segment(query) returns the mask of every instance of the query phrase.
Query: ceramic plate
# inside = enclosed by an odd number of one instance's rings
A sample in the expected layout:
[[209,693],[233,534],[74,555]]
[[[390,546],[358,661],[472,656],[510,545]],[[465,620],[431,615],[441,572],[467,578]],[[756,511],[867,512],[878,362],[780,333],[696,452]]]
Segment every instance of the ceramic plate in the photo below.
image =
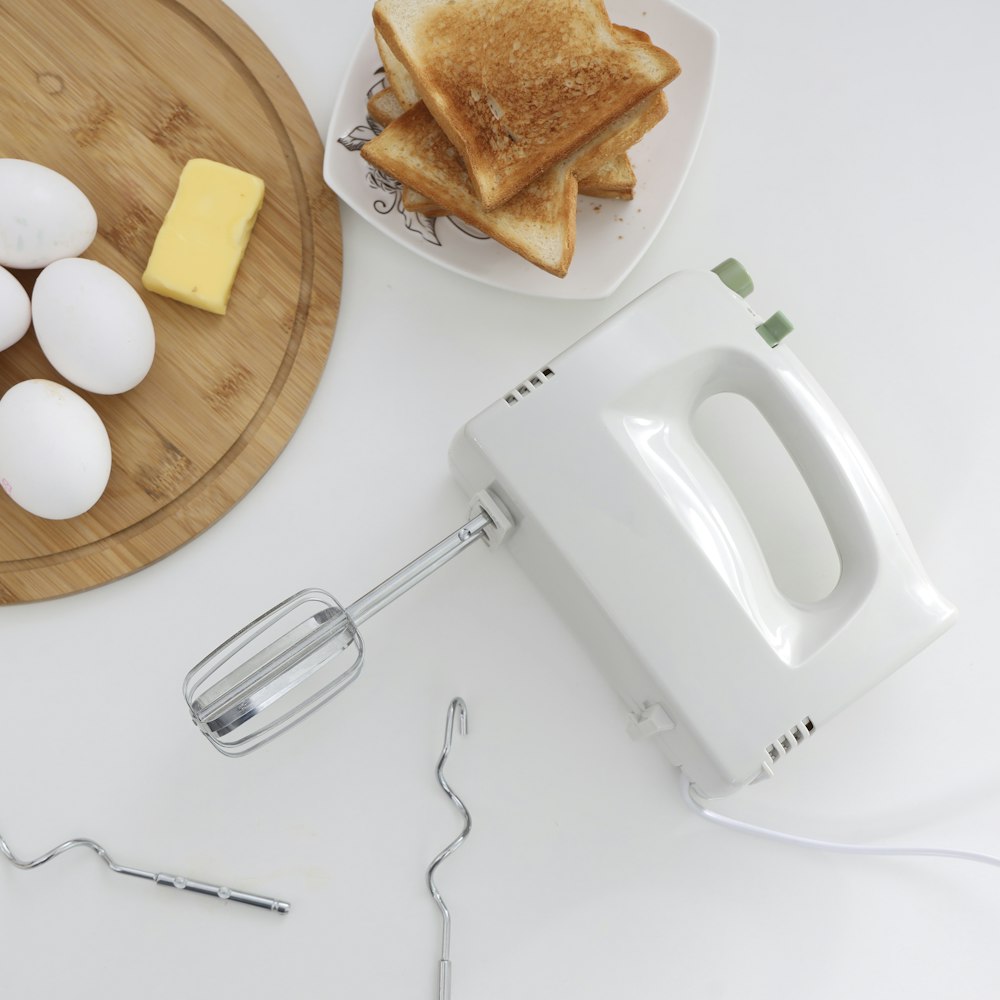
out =
[[681,75],[666,88],[670,112],[629,154],[638,177],[633,201],[579,198],[575,254],[567,276],[561,279],[546,273],[454,217],[433,218],[403,210],[398,182],[365,162],[359,150],[380,128],[368,117],[366,107],[369,96],[386,85],[372,29],[366,31],[351,63],[329,127],[324,160],[324,180],[349,206],[384,233],[420,255],[455,272],[500,288],[551,298],[594,299],[610,295],[635,266],[665,222],[681,188],[696,151],[708,109],[716,62],[717,40],[715,30],[667,0],[608,0],[607,7],[613,21],[646,31],[655,43],[672,53],[682,66]]

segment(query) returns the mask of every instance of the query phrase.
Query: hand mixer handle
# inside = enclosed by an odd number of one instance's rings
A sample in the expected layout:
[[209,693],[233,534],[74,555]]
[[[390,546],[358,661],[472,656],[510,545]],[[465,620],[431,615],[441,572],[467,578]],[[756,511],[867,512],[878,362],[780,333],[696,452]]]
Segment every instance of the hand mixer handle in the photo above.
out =
[[875,469],[847,423],[826,394],[787,348],[775,348],[749,356],[733,356],[722,361],[711,392],[731,392],[748,400],[765,419],[803,477],[829,531],[841,563],[841,572],[834,591],[868,589],[877,577],[880,562],[908,564],[915,559],[901,521]]
[[849,625],[852,641],[883,642],[887,633],[897,646],[907,646],[907,658],[947,627],[955,612],[929,581],[883,482],[840,411],[790,350],[756,328],[764,339],[727,343],[722,350],[709,352],[712,360],[702,366],[687,401],[689,417],[708,397],[729,391],[745,398],[758,409],[795,463],[819,508],[840,558],[841,572],[834,589],[823,599],[809,603],[789,600],[777,589],[752,530],[734,496],[688,429],[685,463],[690,476],[725,523],[737,575],[746,582],[756,611],[790,638],[789,661],[800,661]]
[[842,573],[836,589],[865,590],[887,582],[893,591],[899,583],[905,591],[924,579],[924,573],[894,505],[878,473],[839,410],[790,351],[779,347],[768,352],[775,364],[745,369],[737,379],[746,395],[774,429],[806,481],[823,516],[842,561]]

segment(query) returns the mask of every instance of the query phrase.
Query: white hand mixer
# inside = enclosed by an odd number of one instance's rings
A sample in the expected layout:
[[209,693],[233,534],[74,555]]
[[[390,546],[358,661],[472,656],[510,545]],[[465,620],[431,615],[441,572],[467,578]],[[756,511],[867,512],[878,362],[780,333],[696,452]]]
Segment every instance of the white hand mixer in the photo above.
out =
[[[260,746],[305,717],[359,676],[364,656],[359,624],[475,540],[505,547],[589,646],[628,709],[633,735],[652,738],[704,796],[720,796],[768,774],[786,753],[948,628],[956,612],[927,579],[883,484],[840,413],[780,339],[791,327],[779,312],[765,322],[743,301],[753,286],[742,267],[731,259],[710,272],[682,272],[666,278],[470,421],[456,437],[450,452],[455,474],[474,500],[470,522],[346,609],[323,591],[302,591],[228,639],[188,674],[183,688],[194,722],[222,752],[236,756]],[[832,593],[810,604],[789,600],[777,587],[745,514],[691,429],[693,414],[706,399],[720,392],[741,394],[758,409],[789,453],[809,487],[839,554],[842,571]]]

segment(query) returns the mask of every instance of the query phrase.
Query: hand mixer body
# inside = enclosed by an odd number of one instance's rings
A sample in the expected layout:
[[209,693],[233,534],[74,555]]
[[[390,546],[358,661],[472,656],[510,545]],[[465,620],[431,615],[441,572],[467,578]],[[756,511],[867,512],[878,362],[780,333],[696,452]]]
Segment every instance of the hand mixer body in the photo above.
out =
[[[503,501],[517,525],[506,544],[517,561],[590,648],[627,706],[634,734],[652,738],[706,796],[722,796],[771,773],[774,763],[826,721],[905,662],[950,625],[955,611],[929,582],[882,482],[840,413],[786,346],[771,347],[757,331],[762,320],[712,272],[681,272],[662,281],[468,423],[457,436],[449,453],[456,476],[471,495],[487,489]],[[691,425],[705,399],[722,392],[737,393],[755,405],[790,454],[809,487],[837,549],[842,571],[833,592],[809,605],[789,599],[777,588],[752,528],[729,486],[699,444]]]

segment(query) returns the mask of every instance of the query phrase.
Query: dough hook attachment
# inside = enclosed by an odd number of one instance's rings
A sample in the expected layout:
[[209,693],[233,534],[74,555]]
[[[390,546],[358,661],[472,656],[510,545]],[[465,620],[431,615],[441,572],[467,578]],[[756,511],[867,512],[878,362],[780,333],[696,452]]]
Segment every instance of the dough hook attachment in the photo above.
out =
[[84,847],[93,850],[105,863],[112,872],[150,880],[157,885],[191,891],[225,900],[229,900],[267,909],[280,913],[287,913],[291,907],[289,903],[275,899],[232,889],[226,886],[216,885],[193,880],[170,874],[153,872],[117,864],[101,845],[90,839],[77,838],[66,841],[28,861],[18,858],[0,834],[0,852],[19,869],[26,870],[35,868],[76,847]]
[[459,848],[471,831],[471,817],[465,805],[450,787],[442,771],[450,752],[453,738],[455,715],[458,714],[460,733],[467,736],[467,708],[463,698],[455,698],[449,705],[447,717],[444,743],[437,767],[437,779],[441,787],[465,819],[465,826],[461,833],[433,859],[427,871],[427,886],[442,915],[442,947],[439,965],[439,985],[438,1000],[450,1000],[451,988],[451,963],[450,958],[451,914],[434,882],[434,874],[439,865]]

